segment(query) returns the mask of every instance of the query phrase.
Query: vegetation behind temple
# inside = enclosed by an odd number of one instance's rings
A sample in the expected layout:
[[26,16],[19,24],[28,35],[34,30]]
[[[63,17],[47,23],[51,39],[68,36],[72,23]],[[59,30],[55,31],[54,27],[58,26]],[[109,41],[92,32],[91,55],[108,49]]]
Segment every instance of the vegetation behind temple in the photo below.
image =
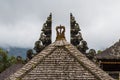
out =
[[21,56],[16,56],[18,57],[12,56],[7,55],[9,54],[9,53],[1,48],[0,49],[0,74],[2,72],[9,67],[14,64],[21,63],[25,63],[25,59],[24,61]]

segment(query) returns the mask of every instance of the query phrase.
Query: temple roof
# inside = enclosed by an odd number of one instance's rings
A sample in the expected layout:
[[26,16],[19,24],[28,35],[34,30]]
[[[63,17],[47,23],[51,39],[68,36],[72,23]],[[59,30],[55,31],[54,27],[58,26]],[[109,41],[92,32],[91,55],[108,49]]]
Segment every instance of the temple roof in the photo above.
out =
[[105,50],[101,53],[96,55],[97,59],[113,59],[120,60],[120,41],[117,42],[113,45]]
[[48,46],[34,57],[26,64],[20,69],[5,80],[74,80],[72,79],[77,80],[114,80],[114,79],[110,77],[107,73],[102,70],[96,65],[92,62],[84,55],[79,51],[78,51],[76,47],[71,44],[70,44],[64,40],[58,40]]
[[12,74],[16,72],[18,69],[22,68],[24,64],[18,63],[19,64],[14,64],[1,73],[0,74],[0,80],[3,80],[8,77]]

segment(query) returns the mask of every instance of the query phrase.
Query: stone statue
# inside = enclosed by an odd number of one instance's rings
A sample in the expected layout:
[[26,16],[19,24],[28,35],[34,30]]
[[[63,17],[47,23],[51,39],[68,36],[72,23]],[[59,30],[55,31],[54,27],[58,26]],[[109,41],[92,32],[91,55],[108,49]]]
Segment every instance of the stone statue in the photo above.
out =
[[87,42],[83,40],[82,40],[80,45],[77,45],[78,50],[84,54],[86,54],[86,52],[88,49]]
[[91,61],[92,60],[95,58],[96,52],[94,49],[90,49],[88,53],[88,57]]
[[42,46],[40,39],[39,41],[36,41],[35,44],[34,50],[38,53],[42,51],[44,48],[43,44]]

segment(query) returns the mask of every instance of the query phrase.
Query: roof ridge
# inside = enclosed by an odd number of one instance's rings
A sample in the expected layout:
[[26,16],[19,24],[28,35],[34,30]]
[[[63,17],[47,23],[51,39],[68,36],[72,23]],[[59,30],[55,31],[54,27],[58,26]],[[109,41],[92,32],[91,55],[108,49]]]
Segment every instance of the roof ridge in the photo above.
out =
[[[68,50],[80,63],[83,67],[87,69],[96,77],[100,80],[114,80],[113,78],[112,78],[105,72],[101,69],[95,64],[91,61],[84,55],[75,48],[75,45],[74,47],[71,43],[70,45],[65,46]],[[104,72],[104,76],[103,74]],[[105,79],[103,79],[103,78],[104,78]]]
[[115,42],[114,44],[102,51],[102,53],[98,54],[96,54],[97,59],[120,59],[120,56],[115,54],[114,55],[114,51],[116,53],[120,51],[119,49],[119,51],[115,51],[118,50],[120,45],[120,41]]
[[56,49],[54,45],[50,44],[52,45],[47,46],[44,50],[39,53],[27,63],[20,69],[13,74],[9,76],[11,77],[6,78],[6,80],[13,80],[20,79],[21,76],[24,76],[25,73],[29,72],[29,70],[30,70],[36,66],[39,62],[39,61],[43,59],[53,51]]
[[35,67],[36,67],[39,62],[40,62],[51,53],[58,47],[61,46],[61,47],[65,47],[65,50],[66,48],[68,52],[69,50],[69,54],[70,54],[75,58],[76,58],[78,62],[92,74],[99,80],[115,80],[112,78],[105,72],[92,62],[84,55],[79,51],[78,51],[76,47],[71,44],[67,44],[69,43],[65,41],[56,41],[52,44],[51,44],[48,46],[42,51],[32,59],[20,69],[15,73],[6,79],[7,80],[16,80],[21,79],[21,76],[22,78],[25,74],[26,73],[28,72]]

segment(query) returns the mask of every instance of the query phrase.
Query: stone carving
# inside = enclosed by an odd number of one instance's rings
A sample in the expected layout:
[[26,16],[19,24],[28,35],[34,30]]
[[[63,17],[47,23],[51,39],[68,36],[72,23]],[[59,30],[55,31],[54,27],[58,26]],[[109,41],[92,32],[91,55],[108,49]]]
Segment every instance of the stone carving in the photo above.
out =
[[82,35],[79,31],[78,34],[71,37],[71,43],[76,46],[81,43],[79,42],[83,40]]
[[40,40],[38,41],[36,41],[35,44],[34,50],[38,53],[44,49],[44,46],[42,45]]
[[40,36],[39,40],[35,42],[35,46],[34,49],[36,52],[37,53],[41,52],[44,48],[50,44],[51,44],[52,40],[51,42],[51,37],[52,31],[51,33],[52,21],[52,15],[50,12],[50,14],[47,18],[46,22],[44,23],[41,31],[42,31],[40,35]]
[[87,42],[84,40],[83,40],[81,32],[80,33],[81,30],[78,23],[76,22],[75,18],[72,14],[71,12],[70,17],[70,25],[71,31],[70,29],[71,37],[71,42],[70,40],[71,44],[72,44],[77,47],[79,51],[81,51],[84,55],[86,52],[86,50],[88,50]]
[[62,39],[66,40],[65,37],[65,27],[60,25],[61,26],[57,26],[56,29],[57,35],[56,40],[64,40]]
[[96,51],[94,49],[90,49],[87,55],[88,58],[94,62],[98,61],[96,59]]
[[43,46],[47,46],[47,45],[51,44],[51,37],[47,35],[44,34],[44,32],[42,32],[39,40],[42,42]]
[[80,52],[83,52],[81,53],[86,54],[86,50],[88,50],[87,42],[83,40],[82,40],[80,44],[76,46]]
[[78,40],[78,41],[82,41],[83,40],[82,35],[79,31],[78,34],[76,36]]
[[[39,40],[35,42],[35,45],[33,49],[36,51],[36,54],[42,51],[44,48],[50,44],[51,44],[52,40],[51,42],[51,37],[52,31],[51,33],[52,21],[52,16],[51,12],[49,16],[48,16],[46,21],[43,25],[42,29],[40,30],[43,32],[41,32]],[[32,60],[32,58],[35,54],[34,54],[32,49],[29,49],[26,54],[27,54],[27,58],[26,61],[29,61],[31,58]]]

